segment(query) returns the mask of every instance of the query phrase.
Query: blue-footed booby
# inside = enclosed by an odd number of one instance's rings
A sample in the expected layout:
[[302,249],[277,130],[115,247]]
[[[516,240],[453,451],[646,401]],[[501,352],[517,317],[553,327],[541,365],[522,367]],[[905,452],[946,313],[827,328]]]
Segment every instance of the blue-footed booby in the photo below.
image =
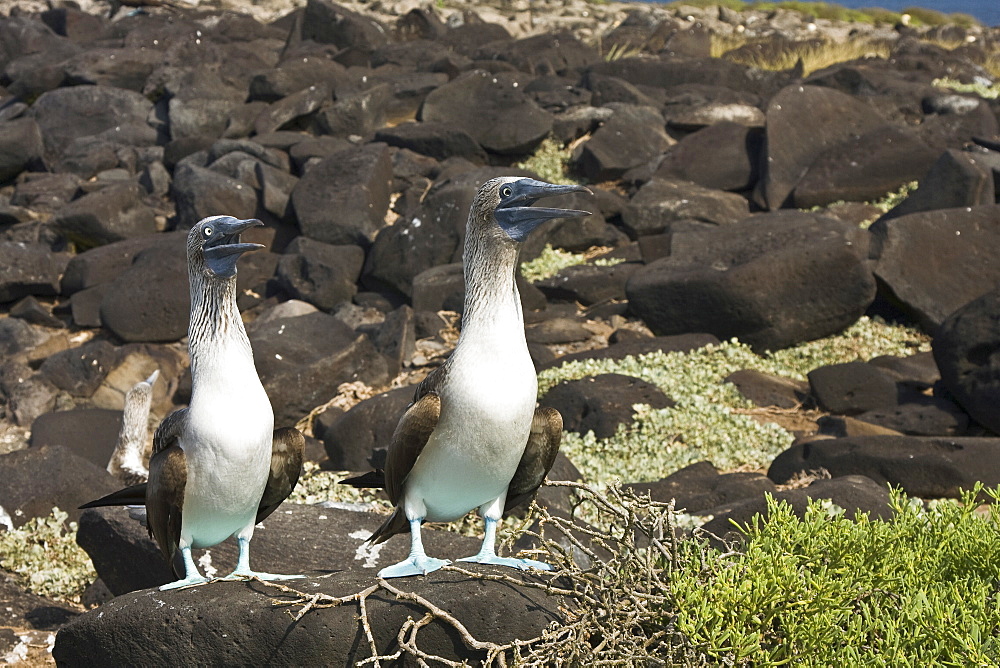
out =
[[273,410],[255,369],[251,348],[236,302],[236,264],[241,254],[263,247],[258,244],[240,243],[240,232],[263,223],[257,220],[238,220],[229,216],[212,216],[194,225],[186,240],[191,306],[188,342],[192,379],[190,406],[169,414],[155,431],[147,484],[135,485],[81,507],[145,503],[148,528],[166,559],[178,570],[173,558],[179,550],[185,573],[181,579],[160,587],[164,590],[207,582],[193,561],[191,549],[211,547],[234,535],[239,543],[238,565],[225,580],[256,576],[266,580],[300,577],[253,572],[249,565],[249,546],[256,523],[271,513],[291,491],[298,479],[304,446],[303,436],[295,429],[273,430]]
[[461,335],[450,358],[418,385],[413,401],[399,421],[389,445],[385,469],[342,482],[363,487],[384,487],[396,509],[368,540],[377,544],[396,534],[411,532],[411,549],[408,559],[380,570],[379,577],[402,577],[432,572],[451,562],[425,555],[420,532],[423,521],[454,521],[476,508],[485,521],[484,538],[479,554],[459,560],[546,570],[551,566],[535,560],[498,557],[495,552],[496,527],[504,512],[531,497],[551,467],[557,453],[562,429],[561,415],[552,408],[536,408],[537,380],[524,335],[523,315],[515,280],[519,243],[540,223],[554,218],[590,215],[586,212],[530,206],[541,198],[578,191],[591,192],[580,185],[555,185],[528,178],[504,177],[490,180],[479,189],[469,213],[463,259],[466,291]]
[[114,450],[107,466],[107,471],[126,484],[131,485],[147,482],[148,476],[146,445],[147,447],[148,423],[152,397],[152,388],[159,375],[159,370],[155,370],[148,378],[135,384],[126,394],[123,410],[122,424]]

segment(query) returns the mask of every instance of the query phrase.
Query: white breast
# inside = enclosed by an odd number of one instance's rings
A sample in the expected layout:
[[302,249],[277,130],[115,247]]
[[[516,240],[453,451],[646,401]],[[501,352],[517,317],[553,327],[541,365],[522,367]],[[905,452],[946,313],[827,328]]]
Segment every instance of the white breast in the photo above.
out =
[[188,475],[184,504],[182,533],[187,531],[197,546],[208,546],[220,542],[246,526],[255,516],[266,482],[270,464],[274,412],[252,364],[245,357],[201,368],[195,382],[188,414],[188,427],[181,442],[187,463]]
[[440,391],[441,413],[438,425],[417,461],[407,480],[405,493],[407,502],[424,506],[426,518],[431,521],[448,521],[453,520],[503,494],[518,465],[527,441],[535,406],[537,390],[535,373],[522,335],[517,338],[479,338],[465,342],[456,349],[447,380]]

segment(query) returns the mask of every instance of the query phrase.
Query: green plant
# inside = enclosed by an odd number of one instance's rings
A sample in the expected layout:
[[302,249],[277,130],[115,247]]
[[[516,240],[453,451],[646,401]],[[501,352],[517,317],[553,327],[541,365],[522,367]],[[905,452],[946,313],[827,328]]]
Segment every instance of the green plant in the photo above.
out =
[[972,83],[964,83],[954,79],[944,78],[936,79],[932,82],[934,86],[946,88],[961,93],[970,93],[975,94],[985,99],[996,99],[1000,98],[1000,82],[995,82],[990,84],[980,81]]
[[34,593],[55,599],[78,602],[83,592],[97,575],[88,556],[75,542],[77,527],[76,522],[67,522],[68,514],[54,507],[50,516],[30,519],[21,528],[0,532],[0,567],[14,574],[18,582]]
[[569,176],[568,164],[571,156],[571,150],[555,139],[548,137],[541,142],[532,155],[519,162],[515,163],[513,167],[533,172],[542,179],[551,183],[567,185],[579,183]]
[[767,519],[756,518],[745,528],[746,538],[738,552],[723,554],[694,543],[681,543],[681,558],[688,568],[674,568],[670,582],[676,626],[697,649],[725,665],[891,666],[910,665],[970,666],[995,665],[1000,658],[1000,608],[998,604],[997,565],[1000,561],[1000,514],[994,505],[985,517],[976,512],[978,487],[957,503],[942,502],[925,509],[923,504],[894,490],[890,501],[896,517],[891,521],[872,520],[863,515],[850,520],[828,502],[811,502],[803,520],[796,517],[787,504],[769,500]]

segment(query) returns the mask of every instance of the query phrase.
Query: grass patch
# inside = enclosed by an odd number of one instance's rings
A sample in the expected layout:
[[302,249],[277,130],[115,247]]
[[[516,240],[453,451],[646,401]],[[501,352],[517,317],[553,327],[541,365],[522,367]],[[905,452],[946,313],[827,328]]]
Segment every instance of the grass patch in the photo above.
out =
[[79,603],[82,593],[96,577],[96,573],[86,552],[76,544],[77,523],[67,522],[68,514],[54,507],[48,517],[31,519],[20,528],[0,533],[0,567],[14,574],[17,582],[35,594],[53,599]]
[[536,174],[543,180],[551,183],[565,185],[579,184],[579,182],[570,177],[568,167],[572,150],[555,139],[548,137],[541,142],[532,155],[512,165],[515,168],[531,171]]
[[864,317],[839,335],[761,356],[736,340],[686,353],[654,353],[617,360],[585,360],[571,362],[539,373],[539,393],[541,397],[557,383],[596,374],[617,373],[634,376],[655,384],[678,403],[673,408],[655,409],[640,405],[634,423],[620,426],[616,434],[606,439],[596,439],[591,431],[584,435],[564,431],[562,449],[588,479],[602,485],[617,479],[632,482],[655,480],[696,461],[709,460],[721,469],[763,468],[792,442],[792,434],[772,423],[762,424],[740,411],[752,406],[734,387],[722,380],[736,370],[749,369],[801,380],[811,370],[821,365],[867,359],[883,354],[908,355],[929,348],[929,339],[919,331]]
[[681,544],[683,566],[673,570],[670,582],[677,627],[697,649],[723,665],[854,665],[877,666],[929,665],[948,666],[997,665],[1000,655],[997,564],[1000,559],[999,513],[994,504],[986,517],[976,514],[975,493],[966,494],[962,503],[940,502],[925,510],[923,504],[894,491],[891,501],[897,517],[887,523],[862,516],[852,522],[828,502],[811,503],[803,520],[796,518],[787,504],[769,501],[769,518],[747,526],[747,540],[740,553],[722,554],[691,542]]
[[713,35],[710,52],[713,57],[719,57],[740,64],[765,70],[780,71],[793,69],[801,59],[804,76],[839,63],[865,58],[888,58],[891,52],[891,45],[885,41],[851,40],[843,42],[793,42],[775,41],[771,38],[748,39],[737,35]]

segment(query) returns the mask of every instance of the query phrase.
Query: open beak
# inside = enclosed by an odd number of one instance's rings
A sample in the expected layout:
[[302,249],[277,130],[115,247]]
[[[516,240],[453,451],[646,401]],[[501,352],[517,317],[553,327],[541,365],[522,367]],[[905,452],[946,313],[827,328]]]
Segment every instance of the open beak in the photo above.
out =
[[591,190],[579,185],[558,185],[527,178],[501,185],[500,201],[494,212],[496,221],[512,240],[520,242],[541,223],[554,218],[565,218],[592,215],[587,211],[531,206],[540,199],[575,192],[585,192],[592,195]]
[[214,223],[216,234],[202,247],[207,267],[213,273],[222,277],[233,277],[236,272],[236,264],[240,256],[244,253],[264,248],[261,244],[240,242],[240,233],[252,227],[263,226],[262,222],[256,219],[240,220],[230,217],[220,217]]

